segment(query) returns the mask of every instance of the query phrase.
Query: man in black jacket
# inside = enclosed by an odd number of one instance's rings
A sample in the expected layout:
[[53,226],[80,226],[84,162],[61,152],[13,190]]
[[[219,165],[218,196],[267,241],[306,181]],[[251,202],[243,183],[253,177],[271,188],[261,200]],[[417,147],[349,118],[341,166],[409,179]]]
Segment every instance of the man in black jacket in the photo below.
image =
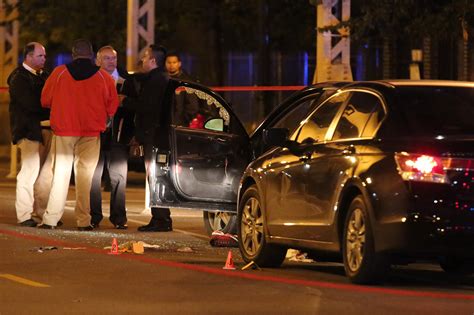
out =
[[[186,93],[186,91],[182,91],[174,97],[175,106],[174,121],[176,125],[188,127],[191,121],[195,118],[199,111],[199,101],[196,95]],[[175,79],[189,81],[197,81],[192,78],[189,74],[182,69],[181,61],[179,55],[175,52],[169,52],[166,57],[165,65],[168,73],[170,77]]]
[[[46,58],[45,48],[37,42],[31,42],[24,47],[24,62],[11,73],[8,79],[10,98],[9,112],[12,140],[13,144],[17,144],[21,152],[21,168],[17,178],[15,207],[18,221],[21,226],[33,227],[38,224],[32,218],[34,211],[41,217],[48,198],[52,176],[50,163],[44,163],[50,148],[52,134],[49,125],[49,109],[42,109],[40,101],[41,92],[48,75],[43,69]],[[34,185],[41,180],[42,185]],[[41,170],[43,166],[45,170]]]
[[[153,144],[159,142],[159,137],[167,137],[167,135],[161,134],[156,134],[156,129],[163,119],[163,111],[162,104],[169,79],[164,66],[166,52],[164,48],[160,46],[152,45],[145,50],[142,60],[142,65],[144,74],[136,78],[140,81],[140,91],[137,98],[128,97],[123,100],[124,106],[135,111],[135,140],[144,146],[144,153],[146,173],[150,183],[154,181],[150,176],[150,169],[152,165]],[[166,208],[151,207],[152,217],[149,224],[139,227],[137,231],[146,232],[159,232],[172,231],[172,220],[170,216],[170,210]]]

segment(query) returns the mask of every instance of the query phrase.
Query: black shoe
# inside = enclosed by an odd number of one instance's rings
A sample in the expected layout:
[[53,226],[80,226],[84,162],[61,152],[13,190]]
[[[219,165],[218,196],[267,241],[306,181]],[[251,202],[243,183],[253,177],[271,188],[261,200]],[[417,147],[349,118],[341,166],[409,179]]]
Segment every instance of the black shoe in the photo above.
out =
[[26,227],[35,227],[37,226],[37,222],[30,218],[30,219],[24,221],[18,224],[21,226]]
[[43,229],[47,229],[49,230],[56,229],[56,227],[51,225],[46,224],[45,224],[38,225],[38,228]]
[[91,225],[94,229],[96,229],[100,227],[99,224],[100,223],[96,223],[92,222]]
[[117,224],[116,226],[115,224],[115,229],[121,230],[125,230],[129,228],[128,227],[126,224]]
[[147,225],[141,226],[136,229],[141,232],[165,232],[172,231],[172,225],[169,223],[155,223],[151,222]]
[[91,231],[95,228],[91,225],[87,226],[81,227],[76,228],[80,231]]

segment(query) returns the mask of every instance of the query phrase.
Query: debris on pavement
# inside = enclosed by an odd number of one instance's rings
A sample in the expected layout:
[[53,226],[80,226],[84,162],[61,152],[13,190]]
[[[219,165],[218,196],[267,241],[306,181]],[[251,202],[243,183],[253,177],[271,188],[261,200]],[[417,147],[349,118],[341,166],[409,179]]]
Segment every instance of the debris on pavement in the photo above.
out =
[[61,249],[68,250],[84,250],[88,248],[84,247],[64,247]]
[[312,263],[316,261],[312,260],[314,259],[308,258],[308,254],[294,249],[288,249],[286,256],[286,258],[290,261],[301,262],[308,263]]
[[[128,241],[128,242],[118,245],[118,252],[122,253],[126,253],[143,254],[145,248],[155,249],[160,248],[160,245],[158,245],[148,244],[142,241]],[[107,246],[103,248],[106,249],[112,249],[112,246]]]
[[250,262],[246,265],[241,268],[241,270],[245,270],[250,268],[254,270],[261,270],[261,268],[253,261]]
[[177,251],[180,252],[184,252],[189,253],[193,252],[193,249],[190,247],[186,246],[184,247],[178,248]]
[[30,250],[31,251],[35,251],[41,253],[45,252],[43,251],[58,250],[58,248],[54,246],[44,246],[42,247],[36,247]]
[[237,235],[235,235],[227,233],[223,233],[222,231],[217,230],[212,233],[210,241],[210,245],[214,247],[238,247],[238,240]]
[[161,247],[160,245],[148,244],[144,242],[140,241],[143,245],[144,248],[157,249]]

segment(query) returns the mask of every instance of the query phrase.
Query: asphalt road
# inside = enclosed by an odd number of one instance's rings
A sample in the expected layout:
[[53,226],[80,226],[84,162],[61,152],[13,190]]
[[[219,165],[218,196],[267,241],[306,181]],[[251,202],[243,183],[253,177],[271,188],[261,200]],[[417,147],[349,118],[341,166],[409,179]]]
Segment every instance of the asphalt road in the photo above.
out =
[[[236,248],[212,248],[204,231],[200,212],[172,210],[175,231],[167,233],[141,233],[136,231],[137,226],[148,222],[150,216],[143,208],[144,193],[141,174],[133,174],[127,197],[129,229],[125,231],[114,230],[105,218],[100,229],[89,232],[80,232],[75,229],[73,207],[74,190],[71,186],[62,227],[51,231],[16,226],[14,204],[15,180],[5,179],[6,169],[0,166],[0,314],[63,314],[76,313],[99,314],[336,314],[474,314],[474,276],[459,278],[447,276],[436,265],[420,264],[394,268],[384,286],[352,286],[344,276],[342,265],[334,263],[308,263],[287,261],[278,269],[240,270],[244,265]],[[109,255],[110,249],[103,249],[111,244],[114,237],[120,245],[133,241],[142,241],[158,248],[145,248],[144,254],[125,253],[118,255]],[[237,270],[223,270],[230,249]],[[106,192],[104,198],[104,213],[108,210]]]

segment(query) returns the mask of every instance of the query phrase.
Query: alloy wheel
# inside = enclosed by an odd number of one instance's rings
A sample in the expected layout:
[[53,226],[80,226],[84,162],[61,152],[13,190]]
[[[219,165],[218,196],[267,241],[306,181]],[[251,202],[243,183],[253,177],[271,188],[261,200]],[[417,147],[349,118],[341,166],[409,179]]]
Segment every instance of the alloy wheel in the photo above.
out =
[[251,196],[247,201],[243,208],[241,222],[241,233],[243,249],[245,250],[247,254],[251,256],[255,256],[261,248],[264,240],[263,227],[263,218],[261,209],[260,204],[257,198]]
[[219,231],[224,229],[229,223],[232,215],[235,215],[227,212],[216,212],[214,213],[209,213],[208,216],[209,223],[213,230],[215,231],[219,230]]
[[362,209],[356,208],[352,213],[348,223],[346,234],[346,255],[348,266],[351,271],[355,271],[359,270],[362,264],[364,257],[364,251],[366,239],[366,227],[364,215]]

